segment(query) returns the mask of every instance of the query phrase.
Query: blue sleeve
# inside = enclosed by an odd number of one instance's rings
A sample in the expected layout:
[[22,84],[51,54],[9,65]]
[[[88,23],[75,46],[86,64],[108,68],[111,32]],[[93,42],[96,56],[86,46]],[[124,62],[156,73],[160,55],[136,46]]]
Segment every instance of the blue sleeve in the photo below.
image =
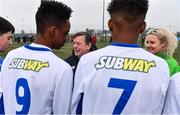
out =
[[[1,95],[0,98],[0,115],[3,115],[4,113],[4,106],[3,99],[3,95]],[[3,62],[3,60],[0,56],[0,72],[1,70],[1,66]]]
[[0,72],[1,70],[1,66],[3,62],[3,58],[0,57]]
[[81,115],[82,113],[82,106],[84,93],[81,93],[81,97],[77,107],[76,112],[77,115]]
[[3,115],[4,113],[4,109],[3,98],[3,94],[0,98],[0,114]]

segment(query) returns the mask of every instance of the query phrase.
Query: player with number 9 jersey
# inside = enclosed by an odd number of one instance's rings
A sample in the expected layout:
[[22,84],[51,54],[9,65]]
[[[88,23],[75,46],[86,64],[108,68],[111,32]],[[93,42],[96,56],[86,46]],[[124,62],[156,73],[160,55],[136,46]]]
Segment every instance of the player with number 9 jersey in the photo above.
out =
[[56,114],[60,114],[70,113],[70,107],[72,91],[72,79],[73,73],[71,67],[67,63],[60,59],[55,55],[53,54],[52,50],[47,47],[33,43],[34,44],[26,45],[11,52],[6,57],[2,66],[2,81],[5,111],[6,114],[45,114],[49,114],[53,113]]
[[50,0],[42,0],[35,17],[36,19],[37,32],[33,43],[25,45],[19,48],[13,50],[8,53],[2,65],[2,72],[1,70],[3,95],[5,114],[70,114],[70,109],[73,85],[73,72],[70,66],[63,60],[58,57],[53,53],[53,49],[60,49],[64,44],[69,31],[70,31],[70,23],[69,19],[71,15],[72,11],[69,7],[61,2],[54,1]]

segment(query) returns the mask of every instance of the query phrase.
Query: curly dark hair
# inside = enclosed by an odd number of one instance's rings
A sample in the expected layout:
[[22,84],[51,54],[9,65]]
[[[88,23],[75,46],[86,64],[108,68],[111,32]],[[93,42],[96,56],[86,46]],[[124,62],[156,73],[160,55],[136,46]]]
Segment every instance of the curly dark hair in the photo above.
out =
[[14,33],[15,29],[13,25],[7,20],[2,17],[0,17],[0,35],[2,35],[2,34],[12,31],[10,32]]
[[148,9],[148,0],[112,0],[107,9],[107,10],[109,13],[112,19],[115,15],[115,17],[119,16],[125,21],[129,23],[130,22],[131,22],[139,20],[139,19],[144,20]]
[[52,0],[41,0],[41,4],[36,14],[36,18],[37,32],[42,33],[43,33],[45,29],[47,26],[48,25],[59,25],[64,23],[71,17],[71,13],[73,12],[71,8],[61,2],[59,2]]

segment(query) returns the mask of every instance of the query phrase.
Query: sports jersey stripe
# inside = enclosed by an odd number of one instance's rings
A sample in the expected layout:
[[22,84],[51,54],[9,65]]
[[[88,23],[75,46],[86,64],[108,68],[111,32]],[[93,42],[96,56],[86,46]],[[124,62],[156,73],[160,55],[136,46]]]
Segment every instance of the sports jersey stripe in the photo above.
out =
[[47,48],[37,47],[30,46],[30,44],[28,44],[24,45],[25,48],[36,51],[51,51],[51,50]]

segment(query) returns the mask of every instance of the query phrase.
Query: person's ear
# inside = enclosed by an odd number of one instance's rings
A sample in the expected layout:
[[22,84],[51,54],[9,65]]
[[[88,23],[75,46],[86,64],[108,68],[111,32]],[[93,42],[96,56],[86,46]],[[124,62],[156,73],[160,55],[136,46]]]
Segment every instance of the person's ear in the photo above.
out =
[[145,20],[141,26],[140,31],[140,33],[143,33],[145,31],[146,27],[146,23]]
[[167,46],[167,42],[163,42],[162,44],[162,48],[165,49]]
[[54,37],[56,33],[56,26],[51,26],[49,29],[49,33],[50,37]]
[[90,51],[91,46],[92,48],[92,44],[91,41],[88,45],[88,48],[86,48]]
[[108,24],[109,29],[112,33],[113,30],[113,26],[112,19],[109,19]]

